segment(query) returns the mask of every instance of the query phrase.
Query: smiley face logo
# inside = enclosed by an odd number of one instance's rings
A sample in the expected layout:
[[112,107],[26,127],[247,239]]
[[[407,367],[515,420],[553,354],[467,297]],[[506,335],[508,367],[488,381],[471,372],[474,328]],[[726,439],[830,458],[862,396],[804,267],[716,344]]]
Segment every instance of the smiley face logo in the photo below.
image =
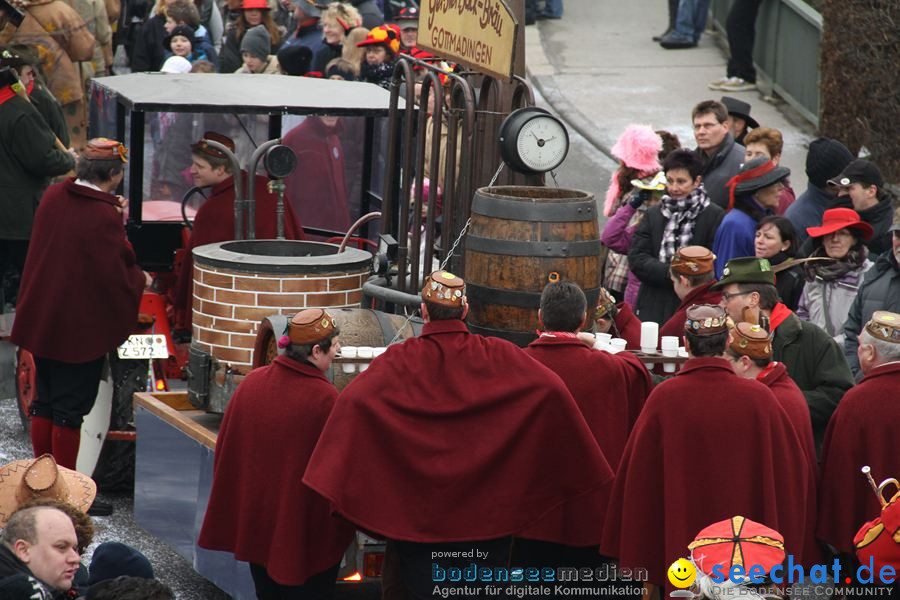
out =
[[692,585],[696,577],[696,570],[692,563],[683,558],[680,558],[669,567],[667,574],[670,582],[675,588],[686,588]]

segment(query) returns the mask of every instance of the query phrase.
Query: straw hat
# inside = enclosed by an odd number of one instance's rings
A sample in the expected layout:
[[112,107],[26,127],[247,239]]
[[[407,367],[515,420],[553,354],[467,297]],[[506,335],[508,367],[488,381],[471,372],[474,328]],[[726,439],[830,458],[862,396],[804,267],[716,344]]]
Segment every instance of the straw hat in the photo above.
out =
[[35,459],[17,460],[0,467],[0,527],[4,526],[13,513],[24,503],[34,498],[51,498],[70,504],[83,512],[87,511],[96,496],[96,484],[91,478],[83,474],[57,465],[52,455],[45,454]]

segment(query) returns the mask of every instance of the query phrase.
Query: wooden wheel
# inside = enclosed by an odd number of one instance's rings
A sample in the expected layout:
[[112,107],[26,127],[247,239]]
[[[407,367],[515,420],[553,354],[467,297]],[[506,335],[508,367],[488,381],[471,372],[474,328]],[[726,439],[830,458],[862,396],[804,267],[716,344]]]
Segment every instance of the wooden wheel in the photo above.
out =
[[267,365],[273,362],[278,355],[277,340],[278,336],[274,331],[270,319],[264,319],[260,324],[257,333],[254,348],[252,368],[256,368]]

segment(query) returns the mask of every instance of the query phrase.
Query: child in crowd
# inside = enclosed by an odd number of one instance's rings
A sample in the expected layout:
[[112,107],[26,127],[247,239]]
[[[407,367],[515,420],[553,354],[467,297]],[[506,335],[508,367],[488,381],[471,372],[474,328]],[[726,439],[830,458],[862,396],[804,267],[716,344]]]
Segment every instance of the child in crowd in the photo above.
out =
[[195,37],[195,33],[194,29],[187,25],[176,25],[170,33],[164,39],[164,46],[171,55],[183,57],[192,63],[197,60],[208,60],[209,58],[201,48],[194,49]]
[[386,89],[389,87],[397,54],[400,48],[400,38],[399,29],[396,25],[386,24],[372,29],[364,40],[356,45],[366,48],[365,60],[361,63],[360,72],[360,79],[367,82],[376,84]]
[[199,11],[196,5],[190,0],[174,0],[166,9],[165,31],[170,35],[177,26],[187,25],[195,32],[191,40],[195,54],[204,55],[206,58],[195,58],[189,60],[193,63],[197,60],[207,60],[215,64],[218,63],[218,56],[208,30],[202,25]]
[[240,49],[243,62],[243,66],[234,72],[238,73],[271,74],[281,74],[277,57],[271,54],[272,47],[268,31],[263,25],[257,25],[247,31],[241,42]]

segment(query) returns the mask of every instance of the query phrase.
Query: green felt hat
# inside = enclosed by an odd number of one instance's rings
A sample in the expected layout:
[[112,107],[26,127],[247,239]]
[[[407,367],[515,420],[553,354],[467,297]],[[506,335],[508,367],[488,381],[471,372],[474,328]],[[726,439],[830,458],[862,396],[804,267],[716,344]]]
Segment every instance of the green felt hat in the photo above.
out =
[[722,273],[722,278],[710,289],[721,289],[729,284],[746,283],[758,283],[775,285],[775,274],[768,259],[752,257],[742,257],[728,261]]

